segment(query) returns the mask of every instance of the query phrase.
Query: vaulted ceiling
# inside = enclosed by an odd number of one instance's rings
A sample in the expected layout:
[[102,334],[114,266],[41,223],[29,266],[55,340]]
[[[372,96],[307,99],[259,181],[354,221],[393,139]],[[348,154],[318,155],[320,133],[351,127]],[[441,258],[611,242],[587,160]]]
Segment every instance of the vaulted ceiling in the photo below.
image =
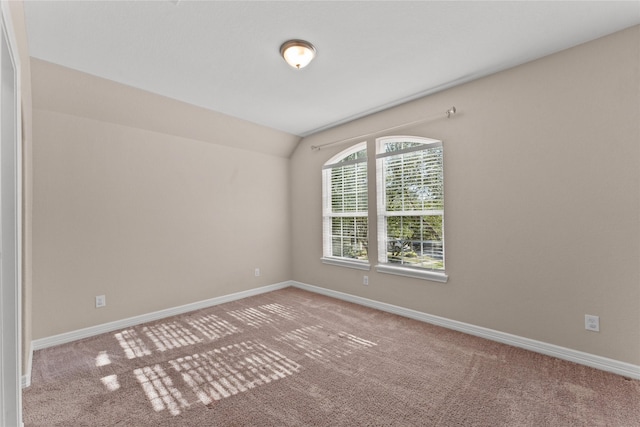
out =
[[[640,2],[633,1],[231,1],[25,1],[25,9],[30,55],[37,58],[297,135],[304,136],[392,106],[550,54],[640,23]],[[306,69],[296,70],[288,66],[279,55],[279,47],[285,40],[299,38],[312,42],[318,50],[317,57]]]

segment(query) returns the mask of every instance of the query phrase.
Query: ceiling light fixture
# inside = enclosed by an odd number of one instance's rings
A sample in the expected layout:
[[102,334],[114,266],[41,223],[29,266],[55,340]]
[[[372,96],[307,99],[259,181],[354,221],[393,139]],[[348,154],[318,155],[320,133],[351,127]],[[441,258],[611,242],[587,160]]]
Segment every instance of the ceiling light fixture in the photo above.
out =
[[286,62],[293,67],[297,69],[305,68],[314,58],[316,54],[316,48],[310,43],[303,40],[289,40],[282,44],[280,48],[280,53]]

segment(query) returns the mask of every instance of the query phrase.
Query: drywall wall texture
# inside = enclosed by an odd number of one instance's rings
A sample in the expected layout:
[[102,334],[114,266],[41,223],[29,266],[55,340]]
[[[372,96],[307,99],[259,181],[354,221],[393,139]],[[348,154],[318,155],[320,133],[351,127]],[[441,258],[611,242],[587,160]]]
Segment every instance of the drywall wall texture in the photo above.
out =
[[[292,156],[293,280],[336,290],[633,364],[640,364],[640,191],[640,127],[639,123],[640,75],[640,28],[633,28],[488,77],[468,83],[304,139]],[[442,116],[398,133],[441,139],[444,143],[446,265],[450,280],[446,284],[358,270],[322,264],[321,165],[349,144],[313,151],[309,147],[394,126],[445,111],[454,104],[459,112],[449,120]],[[376,264],[375,166],[369,161],[370,239],[369,250],[372,265]],[[600,315],[600,333],[589,332],[584,329],[584,314]],[[374,138],[368,138],[369,159],[373,158]],[[362,275],[369,275],[369,286],[363,286]]]
[[[41,69],[34,72],[34,104],[33,163],[34,167],[33,282],[33,338],[37,339],[279,282],[290,279],[290,247],[289,161],[286,157],[201,141],[40,108],[41,86],[50,84]],[[106,295],[107,306],[98,310],[93,306],[96,295]],[[269,129],[264,129],[265,141],[255,140],[253,144],[268,143]],[[127,91],[121,87],[122,103],[128,103]],[[255,132],[255,124],[245,123],[246,131]],[[254,268],[261,268],[261,277],[254,277]],[[47,99],[46,105],[53,109],[54,103]],[[220,129],[223,136],[229,129]]]

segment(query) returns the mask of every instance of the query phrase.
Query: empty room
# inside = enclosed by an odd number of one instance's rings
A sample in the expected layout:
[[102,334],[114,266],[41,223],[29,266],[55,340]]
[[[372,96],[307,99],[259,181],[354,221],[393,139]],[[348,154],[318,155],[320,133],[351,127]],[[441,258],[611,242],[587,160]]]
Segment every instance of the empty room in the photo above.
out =
[[640,426],[640,1],[261,1],[121,1],[3,1],[0,52],[0,279],[2,336],[0,342],[0,426]]

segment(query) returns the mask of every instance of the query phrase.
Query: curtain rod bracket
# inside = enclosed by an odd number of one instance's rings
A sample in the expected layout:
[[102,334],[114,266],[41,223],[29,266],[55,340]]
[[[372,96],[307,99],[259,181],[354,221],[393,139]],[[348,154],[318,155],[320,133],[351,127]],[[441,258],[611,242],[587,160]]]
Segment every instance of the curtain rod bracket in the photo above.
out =
[[455,106],[452,106],[452,107],[445,112],[445,113],[447,116],[447,118],[450,118],[452,114],[455,114],[456,112],[457,111]]

